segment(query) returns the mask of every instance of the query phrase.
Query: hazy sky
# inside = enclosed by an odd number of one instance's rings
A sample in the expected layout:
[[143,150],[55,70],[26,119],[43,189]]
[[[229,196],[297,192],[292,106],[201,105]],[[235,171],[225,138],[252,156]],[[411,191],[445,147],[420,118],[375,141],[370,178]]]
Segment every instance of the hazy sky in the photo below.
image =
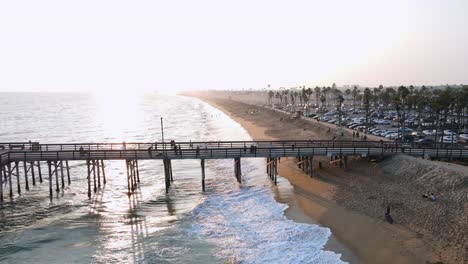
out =
[[247,0],[225,1],[220,0],[158,1],[81,0],[77,1],[0,0],[0,91],[79,90],[115,91],[235,88],[261,88],[267,85],[278,86],[347,84],[376,85],[468,83],[468,0],[441,0],[343,1]]

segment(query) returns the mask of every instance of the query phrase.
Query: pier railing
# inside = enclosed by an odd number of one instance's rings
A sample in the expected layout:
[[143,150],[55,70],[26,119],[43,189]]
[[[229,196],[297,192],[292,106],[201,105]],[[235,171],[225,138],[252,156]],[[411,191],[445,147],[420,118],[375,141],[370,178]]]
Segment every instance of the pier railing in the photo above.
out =
[[118,159],[219,159],[249,157],[288,157],[311,156],[389,156],[397,154],[404,154],[419,157],[438,157],[468,158],[468,148],[442,148],[412,144],[403,144],[374,141],[218,141],[216,142],[178,142],[174,144],[168,143],[91,143],[69,144],[39,144],[29,149],[10,150],[0,155],[2,165],[14,161],[76,160],[101,159],[107,160]]
[[323,140],[283,140],[281,141],[201,141],[177,142],[173,143],[167,142],[163,143],[159,142],[139,142],[117,143],[81,143],[59,144],[41,144],[35,143],[16,149],[42,151],[79,151],[80,149],[87,150],[146,150],[150,148],[156,150],[171,149],[175,146],[180,149],[207,148],[241,148],[255,146],[260,148],[297,146],[298,147],[344,147],[364,147],[407,148],[445,149],[464,149],[467,147],[462,144],[453,144],[447,143],[435,144],[403,143],[398,142],[370,141],[345,141]]

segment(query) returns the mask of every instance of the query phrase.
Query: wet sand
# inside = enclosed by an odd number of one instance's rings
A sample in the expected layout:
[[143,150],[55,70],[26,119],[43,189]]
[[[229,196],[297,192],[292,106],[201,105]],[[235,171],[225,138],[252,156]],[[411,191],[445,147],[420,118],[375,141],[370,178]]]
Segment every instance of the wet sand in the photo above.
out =
[[[310,177],[297,168],[294,159],[281,159],[278,168],[279,175],[287,179],[294,188],[295,200],[290,206],[286,213],[287,217],[298,222],[318,223],[331,229],[333,234],[326,248],[343,254],[342,259],[351,263],[435,263],[441,260],[440,252],[434,249],[440,246],[429,239],[424,238],[418,233],[409,230],[406,226],[398,224],[391,225],[384,220],[384,213],[382,209],[382,218],[369,217],[354,210],[351,210],[337,204],[334,198],[336,194],[338,186],[331,181],[325,181],[321,179],[329,176],[332,178],[337,175],[345,175],[341,169],[325,166],[323,170],[316,171],[314,177]],[[240,111],[231,105],[226,104],[226,101],[209,98],[200,98],[221,110],[243,126],[255,140],[264,140],[278,138],[271,135],[282,129],[284,133],[277,133],[278,137],[284,139],[281,135],[292,135],[287,138],[294,139],[299,131],[292,131],[279,122],[271,120],[271,126],[261,126],[257,123],[251,121],[246,111]],[[323,138],[330,136],[326,128],[316,131],[305,130],[300,132],[300,137]],[[321,159],[326,164],[326,159]]]

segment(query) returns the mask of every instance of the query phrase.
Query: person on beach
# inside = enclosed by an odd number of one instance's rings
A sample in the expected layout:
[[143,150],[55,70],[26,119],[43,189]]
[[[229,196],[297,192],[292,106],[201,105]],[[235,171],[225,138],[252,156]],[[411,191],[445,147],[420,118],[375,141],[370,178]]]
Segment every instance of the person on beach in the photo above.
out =
[[391,224],[393,224],[393,220],[390,214],[390,207],[388,204],[387,207],[385,214],[385,217],[387,221]]
[[355,135],[355,131],[354,130],[352,136],[354,139]]
[[430,200],[432,201],[436,201],[437,199],[437,198],[434,193],[431,193],[430,196]]
[[359,132],[356,132],[356,136],[359,140],[360,135]]

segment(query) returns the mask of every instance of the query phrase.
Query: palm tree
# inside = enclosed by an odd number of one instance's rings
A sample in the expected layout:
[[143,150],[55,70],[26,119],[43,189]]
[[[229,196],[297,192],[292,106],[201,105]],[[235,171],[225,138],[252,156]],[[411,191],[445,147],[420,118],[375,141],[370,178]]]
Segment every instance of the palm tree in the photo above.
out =
[[348,100],[348,106],[349,104],[349,98],[351,94],[351,88],[350,90],[349,88],[345,90],[346,98],[347,102]]
[[339,95],[337,99],[337,103],[338,107],[337,108],[339,116],[339,126],[341,129],[342,125],[342,105],[344,101],[344,99],[342,95]]
[[[399,102],[397,110],[397,114],[399,117],[400,124],[401,136],[402,140],[405,141],[405,124],[406,118],[405,107],[407,103],[407,99],[410,92],[405,86],[402,86],[398,87],[398,88],[396,101],[397,99]],[[402,114],[400,117],[399,110],[401,107],[402,109]]]
[[310,87],[306,90],[306,94],[308,98],[307,102],[308,104],[310,100],[313,93],[313,91]]
[[368,128],[369,122],[368,123],[369,115],[370,103],[372,98],[372,94],[370,89],[368,88],[367,87],[364,91],[363,99],[364,103],[365,111],[365,117],[366,121],[365,126],[365,134],[369,133],[368,132]]
[[356,101],[358,94],[359,96],[359,91],[356,85],[355,87],[354,85],[352,93],[353,101],[353,108],[357,109],[356,108]]
[[320,87],[317,86],[313,89],[315,90],[316,102],[317,107],[319,104],[319,100],[321,96],[321,91]]
[[269,90],[268,95],[268,102],[271,107],[272,104],[272,99],[274,96],[274,92],[271,90]]

